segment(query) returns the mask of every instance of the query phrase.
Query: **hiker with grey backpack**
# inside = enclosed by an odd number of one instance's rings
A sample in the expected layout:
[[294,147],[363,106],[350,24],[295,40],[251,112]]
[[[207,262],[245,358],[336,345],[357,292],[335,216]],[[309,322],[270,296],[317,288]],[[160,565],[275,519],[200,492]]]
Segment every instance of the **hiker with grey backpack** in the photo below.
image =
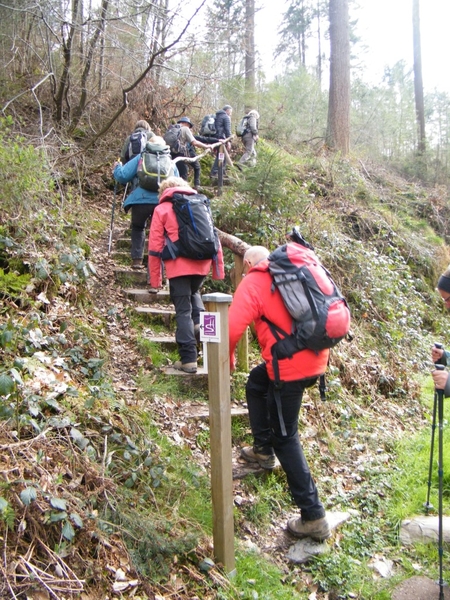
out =
[[330,526],[302,448],[298,432],[298,419],[304,391],[316,383],[326,370],[329,356],[329,348],[338,343],[349,332],[350,316],[347,304],[329,275],[319,261],[312,249],[294,228],[288,243],[271,252],[261,246],[253,246],[244,253],[244,278],[237,288],[229,312],[230,369],[234,371],[235,361],[234,352],[238,342],[248,326],[253,322],[261,349],[263,362],[251,370],[246,385],[246,398],[254,445],[241,448],[241,458],[250,463],[254,463],[267,470],[275,468],[278,460],[286,474],[288,486],[301,515],[288,519],[287,528],[292,535],[301,538],[308,537],[321,542],[331,535]]
[[[189,117],[181,117],[176,124],[171,124],[164,135],[164,139],[170,148],[172,159],[183,158],[190,158],[195,157],[195,152],[194,147],[209,149],[212,143],[205,143],[195,138],[191,130],[193,125]],[[186,181],[188,181],[188,163],[182,160],[178,160],[177,165],[180,176]],[[194,188],[200,185],[200,169],[198,164],[193,161],[192,165],[197,164],[194,168],[196,179],[194,184]]]
[[258,134],[259,128],[259,113],[253,109],[248,112],[241,120],[236,129],[237,136],[241,138],[245,149],[244,153],[236,165],[239,168],[248,163],[253,165],[256,161],[257,152],[256,154],[255,145],[259,138]]
[[126,214],[131,208],[131,249],[132,269],[138,269],[146,268],[143,262],[143,255],[145,243],[145,229],[158,203],[158,196],[159,184],[169,176],[178,176],[178,169],[173,163],[170,155],[170,151],[162,137],[154,136],[146,143],[145,150],[124,164],[120,160],[114,164],[113,175],[116,181],[122,184],[131,184],[132,191],[126,198],[123,205]]

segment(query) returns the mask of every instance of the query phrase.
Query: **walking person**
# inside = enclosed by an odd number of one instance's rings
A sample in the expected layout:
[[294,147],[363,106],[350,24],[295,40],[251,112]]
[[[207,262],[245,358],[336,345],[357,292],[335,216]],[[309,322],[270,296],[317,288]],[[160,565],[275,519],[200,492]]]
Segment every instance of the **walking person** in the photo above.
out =
[[[181,126],[180,140],[180,145],[188,150],[186,154],[179,154],[172,152],[172,158],[176,158],[182,156],[195,156],[195,147],[203,148],[206,149],[211,147],[211,143],[205,143],[195,138],[191,130],[193,125],[189,117],[184,116],[179,119],[177,123]],[[177,161],[177,166],[181,178],[188,182],[188,163],[181,161]],[[191,163],[194,169],[194,187],[200,186],[200,167],[197,160],[195,163]]]
[[[150,191],[140,187],[137,172],[140,155],[137,155],[123,165],[121,161],[115,162],[113,170],[113,176],[116,181],[122,184],[131,184],[132,192],[126,197],[123,207],[126,213],[131,209],[131,251],[132,269],[144,269],[143,254],[145,242],[145,229],[158,203],[158,192]],[[154,136],[148,140],[151,143],[163,147],[167,147],[164,139],[158,136]],[[174,172],[177,176],[179,173],[175,165]]]
[[173,366],[178,369],[188,373],[195,373],[197,369],[197,345],[196,334],[199,330],[200,314],[204,309],[200,291],[205,278],[211,270],[213,279],[224,279],[224,271],[223,255],[220,243],[217,256],[213,259],[193,259],[180,256],[172,257],[169,250],[179,241],[179,228],[177,219],[172,202],[174,194],[195,195],[196,191],[183,179],[179,177],[172,177],[162,183],[160,187],[159,202],[153,213],[149,238],[149,263],[150,285],[153,290],[158,290],[162,283],[162,268],[163,264],[169,284],[170,298],[175,307],[176,331],[176,339],[180,360],[175,362]]
[[[216,133],[215,135],[218,140],[223,140],[229,138],[231,135],[231,121],[232,107],[229,105],[225,105],[222,109],[216,112],[215,121],[215,129]],[[218,154],[219,150],[216,150],[216,156],[210,174],[211,178],[218,178],[219,159]],[[227,141],[226,146],[228,152],[231,148],[231,143]],[[226,163],[223,164],[223,174],[225,177]]]
[[120,156],[120,160],[122,164],[126,163],[132,158],[142,152],[145,147],[146,142],[152,137],[154,136],[149,124],[144,120],[137,120],[134,131],[127,137],[123,145]]
[[285,429],[283,436],[277,405],[274,381],[275,377],[271,350],[276,340],[266,319],[284,331],[291,331],[293,321],[286,308],[278,289],[273,290],[273,281],[268,269],[268,250],[262,246],[252,246],[244,255],[244,278],[236,290],[229,312],[229,337],[231,370],[235,364],[234,352],[237,344],[247,327],[253,321],[264,361],[251,370],[246,386],[246,397],[254,446],[241,448],[241,456],[248,462],[258,463],[262,468],[270,470],[275,467],[277,457],[286,475],[289,488],[295,503],[301,512],[300,516],[289,519],[287,528],[296,537],[310,537],[316,540],[324,540],[330,536],[330,527],[300,443],[298,431],[298,419],[304,390],[315,383],[318,376],[325,372],[327,366],[329,350],[314,352],[308,349],[297,352],[289,359],[283,359],[278,361],[281,385],[278,389]]
[[250,160],[252,165],[255,163],[257,154],[256,152],[255,145],[259,138],[258,134],[259,126],[259,120],[260,116],[258,112],[253,109],[245,116],[246,124],[245,130],[242,136],[242,141],[245,148],[245,152],[236,165],[241,166],[245,164]]

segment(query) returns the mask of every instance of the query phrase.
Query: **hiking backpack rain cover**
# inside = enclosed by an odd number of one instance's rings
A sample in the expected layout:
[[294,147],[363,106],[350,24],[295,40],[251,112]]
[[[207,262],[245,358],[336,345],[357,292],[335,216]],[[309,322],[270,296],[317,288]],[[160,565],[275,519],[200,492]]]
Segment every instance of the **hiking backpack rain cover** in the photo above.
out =
[[167,146],[163,146],[159,144],[155,144],[147,143],[145,149],[142,153],[138,163],[137,174],[139,186],[149,191],[157,192],[159,189],[159,184],[166,179],[174,175],[174,168],[169,149]]
[[209,114],[211,115],[206,115],[203,119],[201,124],[200,133],[201,136],[215,136],[216,132],[215,125],[215,115],[213,114]]
[[175,258],[179,256],[199,260],[212,259],[216,257],[220,247],[217,232],[214,226],[210,206],[209,198],[201,194],[187,194],[175,193],[171,199],[177,219],[179,231],[179,238],[175,243],[166,238],[166,245],[162,255],[163,259]]
[[275,378],[279,382],[278,360],[291,357],[294,353],[307,348],[316,352],[334,347],[338,343],[350,332],[350,311],[345,299],[329,274],[312,249],[297,243],[288,243],[276,249],[268,258],[268,269],[273,278],[273,286],[278,289],[288,311],[294,320],[292,332],[286,332],[269,321],[265,319],[277,341],[272,347]]

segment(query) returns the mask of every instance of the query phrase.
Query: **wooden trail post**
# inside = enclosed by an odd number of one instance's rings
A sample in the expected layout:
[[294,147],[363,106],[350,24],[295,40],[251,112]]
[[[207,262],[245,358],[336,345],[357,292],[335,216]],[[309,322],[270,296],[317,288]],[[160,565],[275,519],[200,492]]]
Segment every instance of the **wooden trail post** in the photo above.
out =
[[[211,462],[211,481],[213,516],[213,530],[214,552],[216,560],[222,563],[228,574],[234,574],[235,568],[234,542],[233,501],[231,421],[230,392],[230,368],[228,326],[228,309],[232,299],[231,295],[220,293],[211,293],[202,296],[206,309],[202,317],[204,326],[201,332],[201,340],[206,338],[208,345],[208,374]],[[216,323],[215,336],[209,341],[207,337],[207,318],[211,325],[211,332]]]

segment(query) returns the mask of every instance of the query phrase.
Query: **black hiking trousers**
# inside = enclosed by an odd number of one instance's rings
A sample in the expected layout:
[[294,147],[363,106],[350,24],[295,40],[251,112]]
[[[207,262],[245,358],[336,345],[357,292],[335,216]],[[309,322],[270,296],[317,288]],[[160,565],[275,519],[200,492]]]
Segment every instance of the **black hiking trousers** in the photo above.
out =
[[301,510],[302,519],[306,521],[316,520],[325,516],[325,510],[319,499],[318,492],[301,446],[298,431],[298,420],[304,389],[309,386],[311,380],[300,380],[283,382],[280,390],[282,413],[287,435],[282,435],[274,392],[274,383],[268,376],[266,364],[262,363],[254,368],[250,373],[246,387],[246,396],[252,433],[254,438],[254,451],[265,455],[275,453],[287,477],[288,484],[295,503]]

